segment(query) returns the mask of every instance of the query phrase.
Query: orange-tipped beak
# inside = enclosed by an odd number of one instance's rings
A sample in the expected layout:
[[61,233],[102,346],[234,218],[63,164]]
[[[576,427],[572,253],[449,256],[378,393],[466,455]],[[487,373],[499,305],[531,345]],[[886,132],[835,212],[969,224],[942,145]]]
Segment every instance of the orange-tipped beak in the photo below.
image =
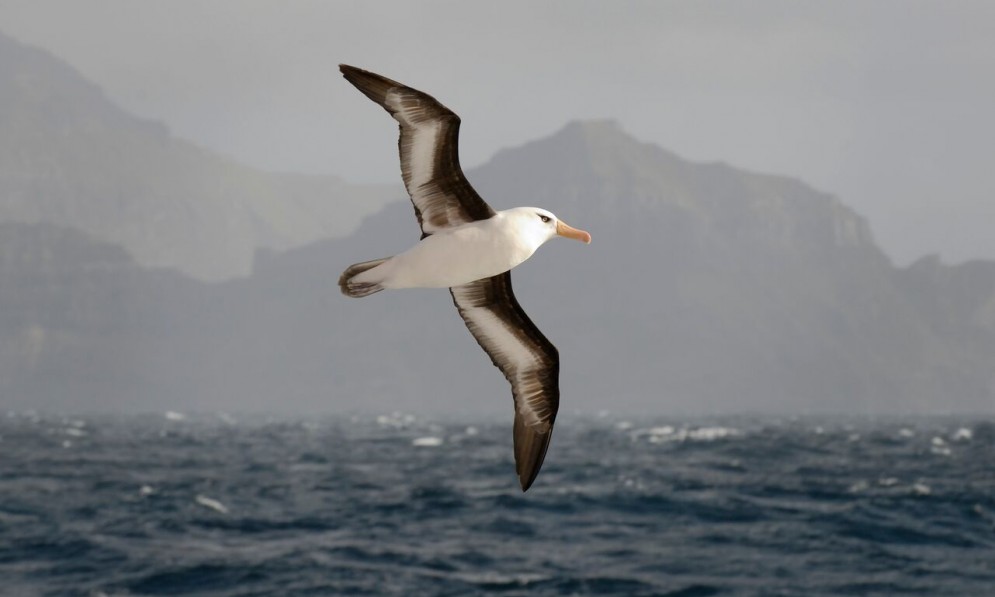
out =
[[574,228],[558,220],[556,230],[557,234],[561,236],[581,241],[588,244],[591,242],[591,236],[588,232]]

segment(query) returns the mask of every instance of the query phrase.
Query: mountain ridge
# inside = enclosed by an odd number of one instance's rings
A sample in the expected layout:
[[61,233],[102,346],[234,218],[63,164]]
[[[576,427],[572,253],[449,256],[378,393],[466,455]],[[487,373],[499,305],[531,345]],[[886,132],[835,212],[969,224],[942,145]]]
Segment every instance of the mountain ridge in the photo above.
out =
[[171,135],[164,124],[132,116],[105,97],[102,91],[65,63],[42,50],[20,44],[0,32],[0,184],[0,222],[43,222],[78,229],[97,239],[121,245],[143,266],[170,266],[202,279],[215,280],[248,274],[256,248],[282,250],[351,231],[362,216],[403,195],[400,185],[352,185],[334,176],[264,173]]
[[[358,301],[340,296],[336,281],[346,265],[399,252],[419,240],[411,204],[346,184],[332,194],[326,178],[273,178],[171,137],[166,129],[119,114],[92,87],[83,91],[104,114],[62,112],[57,107],[76,93],[53,94],[51,85],[39,84],[39,93],[55,102],[53,121],[26,96],[33,85],[1,62],[41,60],[0,52],[0,98],[20,98],[21,106],[0,111],[0,398],[8,408],[175,410],[390,410],[511,412],[507,384],[471,339],[445,290],[386,292]],[[896,268],[877,246],[865,219],[831,195],[787,177],[746,172],[722,163],[693,163],[602,122],[569,123],[554,134],[499,153],[466,176],[495,209],[531,204],[545,207],[594,236],[591,246],[553,241],[513,273],[516,296],[531,318],[561,350],[563,409],[663,412],[995,412],[995,263],[949,267],[927,257],[908,268]],[[351,223],[338,222],[341,205],[360,205]],[[331,218],[344,235],[330,234]]]
[[[668,200],[668,178],[657,189],[595,176],[598,184],[586,188],[570,178],[578,164],[539,169],[551,178],[531,181],[534,150],[548,151],[546,138],[467,173],[495,208],[527,184],[537,202],[577,225],[593,229],[594,244],[552,243],[514,272],[516,295],[535,322],[561,348],[565,405],[589,409],[722,411],[729,396],[738,396],[743,410],[806,412],[819,409],[868,411],[929,411],[936,395],[952,395],[948,409],[989,410],[995,393],[988,361],[995,352],[995,334],[985,318],[995,303],[995,263],[954,269],[929,260],[908,269],[894,268],[868,235],[842,242],[828,233],[834,217],[860,225],[862,220],[834,198],[800,184],[741,181],[727,185],[735,191],[775,189],[783,196],[777,201],[744,198],[762,215],[736,211],[748,233],[727,236],[723,232],[736,222],[710,222],[729,202],[714,199],[692,210]],[[76,265],[53,271],[26,263],[0,270],[0,287],[14,290],[0,302],[6,312],[8,365],[6,395],[55,396],[69,388],[83,395],[82,404],[134,408],[167,402],[177,408],[270,409],[274,396],[284,396],[279,404],[314,410],[358,405],[344,396],[360,397],[363,408],[498,410],[508,389],[471,341],[444,291],[397,292],[358,301],[339,296],[336,277],[351,262],[388,255],[418,241],[417,226],[410,203],[396,202],[365,218],[353,234],[282,252],[260,251],[251,276],[222,283],[176,282],[167,271],[151,272],[111,251],[99,286]],[[18,287],[80,301],[74,310],[117,331],[85,328],[25,309]],[[145,306],[120,322],[122,303],[95,299],[105,292],[134,299]],[[95,371],[80,370],[75,354],[85,346],[109,356],[93,360]],[[601,194],[615,202],[616,219],[598,218]],[[455,406],[454,397],[489,395],[487,404]],[[815,238],[800,237],[797,230],[822,230]],[[19,225],[0,226],[0,241]],[[755,226],[771,219],[784,221],[780,227]],[[728,176],[755,176],[733,169]],[[632,188],[643,196],[628,202]]]
[[[700,184],[699,176],[712,174],[715,166],[692,164],[610,127],[613,141],[603,153],[631,163],[631,151],[644,150],[649,157],[664,155],[674,173],[656,179],[656,188],[639,181],[618,181],[582,167],[583,161],[565,161],[557,149],[567,145],[578,154],[569,137],[584,125],[571,124],[552,136],[519,146],[468,172],[468,178],[494,207],[526,203],[550,208],[567,221],[591,230],[595,243],[586,249],[553,242],[514,272],[516,293],[532,318],[561,348],[567,373],[570,359],[580,363],[579,381],[564,380],[564,392],[619,393],[619,374],[638,388],[662,388],[675,399],[720,409],[724,397],[741,393],[751,408],[774,409],[796,398],[799,407],[818,409],[821,402],[846,403],[845,409],[925,408],[946,391],[956,395],[951,408],[991,409],[995,388],[989,363],[995,352],[990,331],[974,328],[984,340],[967,344],[931,319],[924,306],[932,300],[910,300],[906,269],[896,268],[874,242],[866,221],[836,198],[786,177],[757,175],[726,166],[722,184]],[[348,263],[388,255],[413,243],[418,235],[410,205],[395,204],[367,218],[353,236],[291,251],[260,266],[253,283],[293,285],[293,278],[315,273],[331,280]],[[409,373],[383,376],[411,383],[410,368],[432,370],[434,356],[463,360],[442,347],[412,355],[396,346],[434,335],[398,318],[436,321],[446,317],[447,299],[413,294],[388,299],[390,307],[365,322],[372,327],[353,347],[363,354],[390,354]],[[718,191],[688,209],[684,198],[672,201],[672,179],[692,181],[683,186],[691,195]],[[942,300],[947,288],[929,279],[915,291]],[[995,299],[995,291],[982,284],[969,295],[978,305]],[[619,348],[625,357],[597,353],[598,345]],[[598,362],[610,363],[618,375],[598,375]],[[360,318],[375,308],[345,303]],[[625,402],[642,392],[625,389]],[[469,379],[456,391],[471,392]],[[617,218],[604,217],[606,204]],[[722,362],[726,371],[707,371]],[[341,325],[359,325],[355,318]],[[577,296],[597,296],[588,302]]]

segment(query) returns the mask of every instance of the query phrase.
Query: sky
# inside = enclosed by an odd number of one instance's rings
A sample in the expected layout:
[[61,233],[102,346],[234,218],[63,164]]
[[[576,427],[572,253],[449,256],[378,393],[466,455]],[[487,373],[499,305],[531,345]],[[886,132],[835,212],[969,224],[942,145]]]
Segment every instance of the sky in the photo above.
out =
[[127,0],[0,0],[0,30],[20,41],[46,48],[102,87],[110,98],[137,115],[164,121],[173,133],[265,169],[335,174],[353,182],[397,182],[396,132],[391,119],[338,76],[338,62],[370,69],[430,93],[462,116],[461,153],[464,168],[482,164],[498,150],[548,135],[573,119],[614,118],[632,135],[697,161],[723,161],[745,169],[793,176],[835,195],[869,219],[878,242],[900,266],[926,254],[939,254],[946,263],[995,258],[995,117],[995,2],[842,1],[668,2],[361,2],[233,0],[158,2]]

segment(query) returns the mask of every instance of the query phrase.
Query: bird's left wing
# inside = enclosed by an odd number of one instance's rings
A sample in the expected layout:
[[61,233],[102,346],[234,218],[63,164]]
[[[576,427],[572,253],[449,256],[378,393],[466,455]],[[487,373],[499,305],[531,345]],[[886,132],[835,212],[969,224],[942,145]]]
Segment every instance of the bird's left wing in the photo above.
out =
[[523,491],[530,487],[541,468],[549,443],[559,403],[559,358],[557,349],[536,327],[517,302],[512,291],[510,271],[449,289],[456,306],[471,333],[511,384],[515,404],[514,441],[516,469]]
[[399,124],[399,148],[402,177],[412,202],[424,237],[440,230],[492,217],[496,213],[476,192],[467,180],[460,166],[458,154],[459,117],[429,95],[377,74],[347,65],[339,65],[344,77],[365,95],[388,111]]

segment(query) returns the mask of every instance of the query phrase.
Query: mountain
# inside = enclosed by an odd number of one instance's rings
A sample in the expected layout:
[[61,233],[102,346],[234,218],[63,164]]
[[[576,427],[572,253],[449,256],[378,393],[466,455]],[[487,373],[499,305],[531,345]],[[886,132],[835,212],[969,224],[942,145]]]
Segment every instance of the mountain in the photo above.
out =
[[141,266],[169,266],[201,279],[214,280],[249,274],[256,249],[284,250],[318,240],[350,233],[363,217],[404,194],[399,185],[352,185],[334,177],[261,172],[172,136],[164,125],[132,116],[109,101],[101,91],[66,64],[43,51],[23,45],[0,33],[0,222],[47,223],[79,230],[96,240],[121,245]]
[[[866,221],[834,198],[791,179],[745,172],[723,164],[695,164],[631,137],[609,122],[572,123],[554,136],[499,153],[491,162],[467,175],[496,209],[531,204],[550,208],[567,221],[591,231],[595,241],[589,248],[566,242],[552,243],[515,272],[516,293],[527,311],[561,350],[565,403],[591,408],[734,410],[991,410],[993,403],[991,329],[971,327],[983,341],[972,344],[962,334],[939,328],[920,297],[943,301],[951,289],[941,283],[909,288],[906,271],[893,267],[874,242]],[[504,394],[503,381],[470,343],[444,292],[382,294],[340,305],[317,299],[312,308],[336,323],[315,330],[314,352],[331,343],[324,335],[348,336],[341,352],[377,356],[378,373],[368,372],[373,380],[393,380],[389,396],[420,388],[430,396],[473,395],[485,386],[487,395]],[[371,218],[352,238],[303,248],[261,266],[252,282],[260,289],[292,286],[290,271],[301,277],[321,272],[317,295],[335,294],[334,275],[347,263],[391,254],[415,238],[409,206],[394,206]],[[962,292],[980,304],[995,299],[990,287],[981,283]],[[348,311],[340,322],[332,312]],[[349,373],[364,364],[350,362]],[[309,309],[298,306],[293,318]],[[333,344],[325,353],[339,354]]]
[[[149,348],[187,321],[205,300],[206,285],[169,269],[150,270],[137,265],[121,247],[93,241],[83,233],[47,224],[1,223],[0,228],[0,404],[24,407],[92,407],[104,392],[122,402],[133,396],[143,396],[146,386],[168,382],[170,365],[169,354],[150,354]],[[156,363],[152,372],[145,363]]]
[[[657,412],[993,412],[995,403],[995,263],[979,262],[951,268],[929,257],[908,268],[895,268],[876,246],[865,220],[833,197],[792,179],[742,171],[727,165],[691,163],[654,145],[642,143],[609,122],[573,122],[552,136],[501,152],[467,177],[496,209],[532,204],[550,208],[567,222],[592,231],[592,245],[554,240],[513,273],[516,295],[533,320],[561,350],[563,409]],[[490,411],[507,415],[511,404],[508,386],[468,335],[445,290],[388,291],[358,301],[341,296],[335,281],[349,263],[390,255],[417,241],[419,235],[410,204],[395,203],[368,217],[354,234],[278,253],[259,252],[252,276],[208,285],[169,271],[144,269],[120,250],[60,228],[0,227],[0,314],[5,369],[0,370],[0,395],[19,407],[86,409],[176,409]]]

